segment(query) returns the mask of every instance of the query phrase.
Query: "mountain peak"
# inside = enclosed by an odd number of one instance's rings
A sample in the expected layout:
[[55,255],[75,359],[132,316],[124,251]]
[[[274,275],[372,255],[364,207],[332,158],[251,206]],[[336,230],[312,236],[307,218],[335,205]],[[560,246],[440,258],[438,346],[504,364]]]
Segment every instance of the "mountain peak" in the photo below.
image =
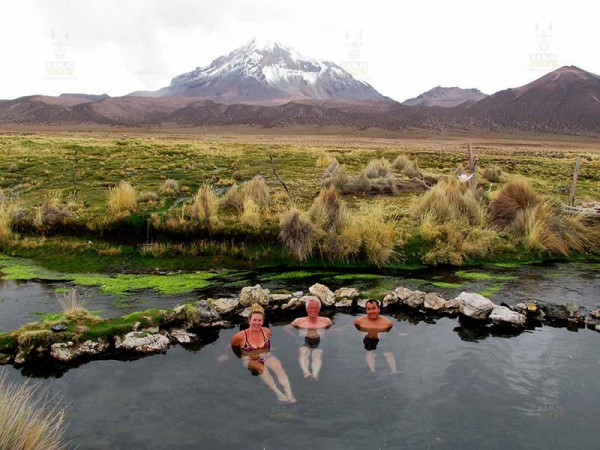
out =
[[437,86],[421,94],[417,97],[409,99],[402,103],[403,105],[410,106],[429,106],[452,107],[457,106],[465,102],[470,102],[477,101],[487,96],[477,89],[473,88],[469,89],[464,89],[457,87],[447,87]]
[[173,78],[171,85],[153,93],[147,93],[146,96],[167,96],[200,97],[227,103],[242,102],[265,102],[296,99],[380,100],[386,99],[367,83],[355,79],[347,72],[335,64],[327,61],[321,61],[302,55],[294,49],[281,43],[261,38],[254,38],[248,42],[227,54],[216,59],[207,67],[199,67],[192,71]]

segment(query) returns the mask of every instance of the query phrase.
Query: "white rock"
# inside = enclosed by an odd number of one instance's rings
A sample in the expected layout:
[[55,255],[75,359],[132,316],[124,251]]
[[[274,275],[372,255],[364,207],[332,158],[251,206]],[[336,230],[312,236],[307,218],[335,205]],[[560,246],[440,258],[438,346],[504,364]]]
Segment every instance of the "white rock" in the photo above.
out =
[[108,343],[103,342],[101,338],[97,342],[89,340],[79,344],[76,344],[71,341],[63,343],[55,343],[51,345],[50,354],[52,358],[62,362],[68,362],[73,360],[80,356],[87,355],[94,355],[102,353],[108,349]]
[[396,304],[400,301],[399,297],[393,292],[386,294],[382,302],[384,307],[390,305]]
[[251,311],[252,311],[252,307],[251,306],[247,307],[238,313],[240,317],[246,318],[250,317]]
[[338,289],[334,292],[334,297],[338,300],[346,298],[348,299],[352,299],[359,296],[359,292],[356,288],[352,288],[345,287]]
[[303,296],[304,294],[304,292],[302,291],[296,291],[292,293],[292,296],[295,297],[299,298]]
[[370,299],[359,299],[357,302],[357,306],[361,308],[362,309],[366,309],[366,302]]
[[270,291],[268,289],[264,289],[258,284],[251,287],[243,287],[240,293],[239,300],[240,305],[245,306],[250,306],[255,303],[262,305],[269,305],[269,295]]
[[413,308],[418,308],[422,306],[425,298],[425,293],[417,290],[415,291],[411,291],[411,294],[405,299],[404,299],[403,303]]
[[174,329],[169,332],[169,336],[173,342],[181,344],[186,344],[191,343],[198,339],[198,337],[196,334],[187,332],[187,331],[180,329]]
[[125,335],[122,340],[119,336],[115,336],[115,347],[119,349],[132,351],[140,353],[151,353],[164,352],[169,347],[170,343],[168,338],[161,334],[150,334],[139,332],[130,332]]
[[234,310],[239,304],[239,300],[235,298],[220,298],[216,299],[212,299],[208,301],[209,305],[215,309],[219,315],[226,314]]
[[305,296],[300,298],[296,297],[292,297],[287,303],[282,304],[281,308],[284,310],[291,309],[296,309],[300,307],[304,307],[305,305],[305,299],[308,298],[318,298],[315,296]]
[[455,298],[455,299],[446,300],[445,307],[446,311],[457,311],[460,309],[461,301]]
[[332,291],[326,286],[322,284],[317,283],[309,288],[309,292],[318,297],[321,302],[324,306],[331,306],[335,304],[335,297]]
[[526,323],[526,316],[520,313],[513,311],[508,308],[504,306],[495,306],[489,316],[492,322],[497,325],[502,325],[520,328],[524,327]]
[[281,302],[286,301],[292,298],[292,295],[290,294],[270,294],[269,296],[270,302]]
[[496,305],[491,301],[485,297],[479,294],[462,292],[456,299],[461,302],[460,313],[470,318],[483,320],[487,319],[493,309]]
[[397,287],[394,291],[394,293],[398,298],[402,302],[409,298],[412,295],[413,291],[407,288],[400,286],[402,287]]
[[425,308],[432,310],[437,311],[444,309],[447,301],[434,292],[430,292],[425,295],[423,304]]
[[335,303],[335,307],[338,308],[348,308],[352,307],[353,302],[354,301],[350,298],[345,297]]

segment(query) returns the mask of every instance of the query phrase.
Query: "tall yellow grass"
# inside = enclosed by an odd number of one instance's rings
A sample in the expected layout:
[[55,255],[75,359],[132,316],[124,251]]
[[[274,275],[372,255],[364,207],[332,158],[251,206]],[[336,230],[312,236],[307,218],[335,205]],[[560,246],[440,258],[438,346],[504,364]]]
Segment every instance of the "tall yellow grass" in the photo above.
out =
[[248,182],[243,186],[243,191],[245,195],[250,198],[262,209],[269,207],[270,195],[270,191],[264,179],[261,175],[256,175]]
[[314,226],[311,222],[301,211],[296,208],[292,208],[281,216],[280,223],[280,228],[279,239],[290,254],[300,261],[304,261],[312,255],[315,243],[316,235],[316,231]]
[[0,206],[0,244],[8,242],[11,238],[13,233],[12,230],[12,223],[11,210],[10,206],[3,202]]
[[108,199],[108,206],[113,214],[128,213],[137,209],[137,204],[138,204],[136,191],[130,183],[122,180],[118,185],[112,188],[109,188]]
[[56,399],[48,397],[48,390],[26,384],[18,386],[6,379],[6,372],[1,372],[0,377],[0,448],[8,450],[57,450],[66,448],[67,443],[64,437],[65,431],[65,412],[56,405]]
[[260,216],[260,209],[258,205],[250,198],[245,198],[243,205],[243,212],[240,218],[240,222],[245,225],[251,228],[256,229],[260,228],[261,223]]
[[218,199],[211,185],[209,184],[203,184],[198,190],[194,198],[194,200],[191,206],[191,213],[192,217],[201,221],[206,225],[210,226],[214,226],[219,223],[218,214],[218,208],[219,204]]

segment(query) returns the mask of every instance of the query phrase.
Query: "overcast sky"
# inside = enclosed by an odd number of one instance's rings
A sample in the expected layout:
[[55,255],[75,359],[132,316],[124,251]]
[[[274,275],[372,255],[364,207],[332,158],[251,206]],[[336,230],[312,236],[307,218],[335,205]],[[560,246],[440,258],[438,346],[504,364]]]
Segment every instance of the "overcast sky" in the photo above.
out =
[[485,2],[420,0],[406,5],[399,1],[264,0],[260,1],[228,0],[3,0],[0,4],[0,97],[5,99],[34,94],[57,95],[64,92],[105,93],[116,97],[137,90],[154,90],[168,85],[174,76],[207,64],[257,36],[290,45],[305,55],[336,62],[386,95],[398,100],[405,100],[438,85],[477,88],[487,93],[525,84],[562,65],[574,65],[600,75],[600,2],[503,0],[492,7]]

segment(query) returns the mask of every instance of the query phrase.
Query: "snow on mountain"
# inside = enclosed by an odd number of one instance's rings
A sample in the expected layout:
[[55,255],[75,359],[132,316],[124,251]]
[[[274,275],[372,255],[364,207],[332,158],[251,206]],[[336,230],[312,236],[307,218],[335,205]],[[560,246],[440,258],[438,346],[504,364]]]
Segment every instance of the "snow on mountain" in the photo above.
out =
[[218,57],[208,67],[198,67],[192,71],[173,78],[171,85],[154,92],[138,92],[133,95],[148,96],[187,96],[198,97],[225,102],[255,102],[294,99],[379,100],[387,99],[366,83],[356,79],[342,68],[329,61],[321,61],[302,55],[294,49],[276,42],[254,39],[225,56]]

